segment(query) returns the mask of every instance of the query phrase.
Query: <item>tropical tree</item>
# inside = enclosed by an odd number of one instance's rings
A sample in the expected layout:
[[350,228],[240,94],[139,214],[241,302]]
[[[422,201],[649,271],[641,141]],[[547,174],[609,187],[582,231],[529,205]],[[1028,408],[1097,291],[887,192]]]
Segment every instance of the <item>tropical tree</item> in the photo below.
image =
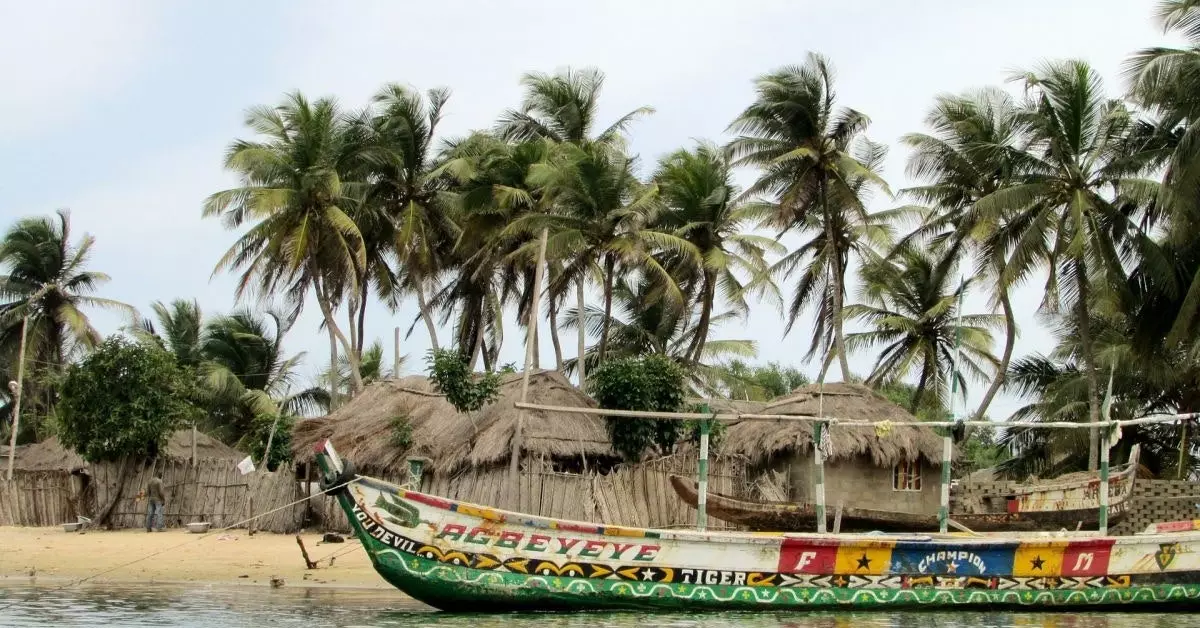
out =
[[751,365],[735,358],[722,367],[722,378],[727,396],[734,400],[759,401],[770,401],[787,395],[797,388],[810,383],[810,379],[801,371],[794,367],[785,367],[775,361],[764,365]]
[[[775,240],[743,230],[762,218],[762,205],[736,204],[738,192],[732,181],[729,164],[723,152],[714,145],[702,142],[693,150],[681,149],[662,159],[653,178],[665,207],[657,216],[654,227],[687,241],[692,246],[683,256],[666,256],[665,264],[674,280],[688,297],[685,308],[699,308],[697,328],[684,357],[696,363],[703,356],[719,293],[736,314],[744,316],[750,312],[745,295],[752,293],[762,296],[776,292],[766,257],[767,252],[779,254],[787,249]],[[740,279],[737,273],[745,274],[746,280]]]
[[[0,315],[0,354],[10,358],[14,366],[19,358],[23,326],[25,337],[25,375],[23,403],[27,416],[45,415],[53,404],[53,383],[62,373],[69,358],[98,345],[102,339],[84,311],[89,308],[102,308],[131,313],[133,308],[123,303],[95,296],[95,292],[110,279],[107,274],[86,269],[95,239],[86,234],[76,242],[72,242],[70,218],[67,210],[59,210],[54,217],[33,217],[20,219],[5,232],[0,242]],[[38,421],[30,420],[22,440],[36,433],[39,426]]]
[[[639,117],[654,112],[652,107],[640,107],[623,115],[598,133],[594,130],[597,123],[599,98],[605,78],[600,70],[588,67],[576,70],[569,68],[554,74],[528,73],[520,80],[526,91],[519,109],[505,111],[496,128],[504,138],[519,141],[543,139],[556,144],[568,144],[578,149],[587,149],[591,152],[607,150],[621,151],[625,143],[625,132],[630,124]],[[578,310],[583,310],[587,282],[593,271],[585,265],[573,264],[574,270],[567,273],[568,257],[563,250],[563,257],[549,252],[550,266],[556,270],[547,286],[552,318],[557,313],[570,285],[575,284]],[[585,352],[586,338],[584,328],[578,328],[578,351],[581,356]],[[585,372],[580,369],[580,384],[586,379]],[[554,337],[555,347],[561,343]]]
[[[622,278],[614,285],[614,302],[618,313],[607,316],[608,359],[630,359],[648,355],[663,355],[678,363],[683,369],[692,387],[701,394],[714,394],[724,383],[725,372],[720,363],[725,360],[754,357],[757,353],[756,342],[743,339],[720,339],[707,342],[701,355],[695,356],[696,337],[701,331],[698,317],[693,310],[675,307],[660,297],[660,289],[654,282],[643,280],[632,281]],[[584,324],[592,335],[603,337],[606,315],[602,309],[593,306],[584,311],[581,321],[578,310],[570,308],[565,312],[564,327],[570,330]],[[601,365],[598,342],[585,352],[585,365],[591,371]],[[710,317],[708,330],[739,318],[736,312],[723,312]],[[578,358],[565,360],[566,373],[570,373],[579,368]]]
[[285,355],[283,341],[293,322],[281,313],[269,309],[260,315],[244,309],[228,315],[215,317],[206,324],[202,344],[205,361],[201,366],[205,387],[209,394],[215,431],[227,441],[250,447],[247,436],[255,433],[255,421],[261,417],[294,417],[328,409],[330,400],[328,392],[318,387],[300,387],[297,368],[305,354]]
[[131,332],[140,339],[154,343],[172,353],[177,364],[182,367],[198,367],[205,359],[203,341],[204,322],[201,308],[196,300],[175,299],[169,305],[157,300],[151,306],[156,321],[148,318],[136,317]]
[[[991,314],[964,315],[960,311],[962,297],[967,287],[965,281],[955,286],[951,275],[955,267],[953,259],[940,258],[912,247],[903,247],[890,258],[877,258],[860,269],[863,302],[846,308],[846,317],[864,322],[870,330],[851,334],[847,338],[848,349],[855,350],[884,345],[866,384],[874,386],[903,379],[917,369],[919,376],[909,409],[914,412],[921,404],[925,394],[931,392],[940,404],[947,405],[952,380],[965,396],[967,373],[977,379],[985,379],[996,369],[996,359],[991,353],[992,329],[1002,324],[1001,317]],[[952,366],[958,354],[957,367]]]
[[415,295],[433,349],[439,348],[436,327],[428,294],[459,231],[441,197],[448,184],[445,177],[436,176],[433,145],[437,127],[451,92],[443,88],[429,90],[424,95],[408,87],[393,83],[384,86],[372,99],[370,148],[363,153],[368,185],[364,205],[370,209],[379,235],[375,240],[381,243],[389,239],[397,264],[394,274],[382,273],[376,281],[382,297],[393,302],[405,291]]
[[[834,75],[827,58],[811,52],[802,66],[787,66],[756,79],[756,99],[728,128],[738,136],[729,145],[737,165],[755,166],[762,172],[744,194],[749,197],[765,197],[774,203],[774,214],[767,223],[782,232],[810,228],[809,213],[819,213],[826,242],[837,243],[839,223],[850,223],[849,213],[861,218],[867,214],[863,198],[865,187],[888,189],[872,168],[852,153],[870,119],[856,110],[835,106]],[[844,381],[851,377],[845,349],[842,315],[848,247],[835,246],[836,253],[828,258],[829,323],[832,328],[832,353],[837,354]],[[796,305],[800,299],[794,299],[792,312],[798,312]],[[852,188],[852,181],[859,181],[858,189]]]
[[1041,254],[1042,241],[1032,238],[1020,241],[1021,250],[1009,251],[1002,239],[1007,216],[983,215],[977,208],[977,201],[1012,183],[1021,162],[1020,150],[1025,130],[1014,99],[1002,90],[991,88],[954,95],[940,95],[926,118],[927,132],[904,135],[900,140],[912,149],[906,173],[923,184],[902,191],[907,195],[932,209],[923,224],[905,240],[927,240],[951,259],[974,256],[974,276],[986,278],[993,302],[1001,308],[1005,327],[1005,342],[998,368],[975,413],[977,419],[983,417],[995,396],[1003,385],[1013,353],[1017,334],[1016,319],[1010,296],[1014,284],[1024,279],[1024,273],[1006,274],[1009,257],[1027,258]]
[[351,362],[351,382],[356,392],[362,384],[355,345],[338,324],[333,313],[345,301],[351,311],[358,311],[359,283],[366,270],[366,253],[361,232],[348,212],[361,195],[363,185],[344,178],[358,165],[363,147],[356,125],[351,125],[334,100],[325,98],[311,101],[298,92],[291,92],[277,107],[251,107],[246,116],[246,125],[264,138],[260,141],[236,140],[228,149],[224,166],[240,175],[242,186],[212,194],[204,203],[203,216],[220,216],[228,227],[251,226],[218,262],[214,273],[229,269],[241,269],[237,292],[239,299],[253,284],[265,295],[284,294],[297,311],[310,290],[314,293],[335,354],[338,343]]
[[[1159,186],[1153,181],[1136,177],[1147,169],[1149,156],[1127,151],[1135,120],[1123,103],[1106,97],[1100,77],[1086,62],[1072,61],[1046,63],[1023,77],[1029,97],[1019,117],[1028,130],[1027,141],[1019,156],[1019,170],[1013,182],[978,200],[975,207],[990,219],[1008,222],[1000,239],[1003,246],[1028,253],[1028,257],[1009,260],[1001,280],[1010,284],[1037,264],[1050,268],[1043,307],[1050,312],[1059,311],[1063,290],[1070,297],[1080,336],[1083,368],[1088,387],[1089,421],[1100,420],[1100,397],[1096,361],[1092,348],[1089,310],[1095,288],[1125,285],[1121,247],[1129,254],[1155,255],[1154,244],[1138,227],[1132,209],[1155,198]],[[1098,467],[1099,430],[1092,430],[1088,469]]]

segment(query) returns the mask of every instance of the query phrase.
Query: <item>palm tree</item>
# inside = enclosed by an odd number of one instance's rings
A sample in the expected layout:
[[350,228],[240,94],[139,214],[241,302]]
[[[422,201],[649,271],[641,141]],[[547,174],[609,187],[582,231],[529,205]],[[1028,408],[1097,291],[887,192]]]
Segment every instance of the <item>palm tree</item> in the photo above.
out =
[[[1089,322],[1089,308],[1097,278],[1110,287],[1124,284],[1121,245],[1128,251],[1150,252],[1155,246],[1132,220],[1128,207],[1145,203],[1157,196],[1157,183],[1135,177],[1148,167],[1147,155],[1126,152],[1135,121],[1123,103],[1107,98],[1099,75],[1083,61],[1050,62],[1023,76],[1029,100],[1019,115],[1028,129],[1027,143],[1018,157],[1019,170],[1012,183],[978,200],[976,207],[988,220],[1007,222],[1000,237],[1002,247],[1030,253],[1027,257],[1010,260],[1001,279],[1006,285],[1029,272],[1032,266],[1042,263],[1050,268],[1043,308],[1058,312],[1062,288],[1074,299],[1074,312],[1081,341],[1082,363],[1088,386],[1089,416],[1092,423],[1100,420],[1100,395]],[[1099,432],[1093,429],[1088,468],[1094,470],[1099,460]]]
[[[568,329],[586,326],[591,333],[602,337],[604,329],[608,328],[607,359],[632,358],[647,355],[658,354],[670,357],[684,368],[694,389],[701,394],[714,394],[725,382],[726,373],[720,362],[727,359],[752,358],[758,353],[753,340],[713,340],[705,343],[703,354],[697,358],[694,353],[696,338],[701,332],[700,321],[692,310],[675,307],[661,298],[661,289],[656,282],[643,279],[630,280],[623,277],[614,284],[614,300],[619,313],[607,316],[601,308],[591,307],[584,311],[581,322],[578,310],[568,309],[565,313],[564,326]],[[710,316],[709,330],[737,319],[739,315],[733,311]],[[598,343],[585,351],[585,363],[588,368],[596,368],[601,364]],[[565,368],[569,374],[579,367],[578,358],[566,359]]]
[[1005,323],[1005,344],[996,375],[975,412],[976,419],[982,417],[1004,382],[1013,353],[1017,332],[1015,316],[1010,297],[1011,283],[1024,277],[1008,277],[1005,272],[1008,257],[1030,257],[1042,243],[1034,238],[1021,243],[1027,250],[1008,252],[999,240],[1005,217],[994,220],[978,212],[976,202],[1010,183],[1020,162],[1020,150],[1024,129],[1012,97],[998,89],[984,89],[963,94],[939,96],[925,121],[931,132],[904,135],[900,140],[913,149],[906,173],[925,184],[904,190],[905,194],[934,209],[925,222],[911,237],[929,237],[948,257],[959,258],[970,252],[975,256],[976,275],[989,277],[993,301],[1001,307]]
[[140,339],[156,344],[174,355],[177,364],[184,367],[198,367],[205,359],[202,342],[204,322],[200,304],[195,300],[175,299],[169,305],[157,300],[151,305],[157,324],[152,319],[137,317],[132,328],[132,333]]
[[[804,65],[784,67],[756,79],[756,100],[740,114],[728,128],[739,136],[729,144],[736,166],[746,165],[758,167],[762,173],[744,194],[750,197],[768,196],[775,202],[775,214],[769,222],[781,232],[806,228],[806,216],[813,211],[821,213],[826,242],[836,242],[839,219],[847,213],[866,214],[861,190],[852,190],[849,182],[855,179],[886,190],[886,184],[865,164],[851,154],[855,143],[870,122],[867,116],[855,110],[835,106],[833,69],[822,55],[809,53]],[[842,253],[830,256],[829,291],[833,345],[832,351],[837,354],[844,380],[849,381],[850,374],[844,343],[842,313],[845,288],[845,247],[836,247]]]
[[[558,144],[569,144],[579,149],[586,148],[621,150],[625,144],[624,132],[637,117],[654,112],[653,108],[643,106],[621,116],[599,133],[594,133],[598,112],[599,97],[605,78],[600,70],[588,67],[579,70],[567,69],[554,74],[530,73],[521,78],[525,93],[520,109],[505,111],[496,127],[503,138],[519,141],[542,139]],[[586,283],[591,273],[577,271],[572,273],[555,273],[548,283],[548,296],[551,316],[555,316],[560,303],[565,299],[566,291],[574,281],[578,310],[584,309]],[[582,355],[585,351],[586,333],[582,326],[578,331],[578,352]],[[548,253],[549,264],[556,270],[568,261]],[[581,385],[586,378],[585,369],[580,369],[579,380]],[[557,348],[561,344],[556,336],[552,341]]]
[[[132,313],[132,306],[92,295],[110,278],[106,274],[86,269],[95,238],[86,234],[77,242],[72,242],[69,212],[60,209],[54,217],[34,217],[20,219],[5,232],[0,242],[0,297],[0,354],[11,358],[12,365],[24,358],[28,376],[23,383],[24,403],[30,417],[47,413],[53,404],[52,382],[62,370],[69,356],[97,345],[102,338],[83,310],[90,308],[103,308]],[[35,433],[39,426],[36,421],[26,421],[27,434]],[[24,356],[19,349],[23,328],[26,338]]]
[[439,346],[432,308],[429,303],[428,291],[459,231],[440,197],[446,188],[445,178],[436,175],[433,154],[434,137],[450,92],[445,88],[432,89],[423,94],[400,84],[387,84],[373,97],[373,107],[371,148],[364,152],[369,184],[365,205],[379,210],[381,229],[390,231],[391,249],[399,263],[394,275],[398,290],[414,293],[432,345],[435,351]]
[[[775,288],[765,256],[768,251],[777,254],[787,250],[774,239],[742,231],[748,224],[762,219],[762,206],[735,203],[738,192],[732,181],[728,161],[721,150],[709,143],[701,143],[693,150],[681,149],[663,158],[653,178],[666,207],[655,220],[654,227],[688,241],[698,255],[666,260],[665,264],[676,282],[684,286],[684,294],[693,295],[684,307],[698,306],[700,312],[695,335],[685,357],[695,363],[703,356],[718,292],[738,315],[746,316],[750,310],[745,298],[748,292],[766,293]],[[734,271],[746,274],[749,279],[744,283]]]
[[642,271],[662,288],[662,295],[676,307],[684,306],[685,298],[675,279],[655,254],[666,253],[674,259],[690,258],[695,265],[701,264],[699,251],[682,236],[649,229],[658,208],[658,188],[642,183],[634,174],[634,160],[621,152],[591,143],[581,149],[568,144],[560,147],[558,160],[541,169],[531,182],[544,190],[555,211],[549,214],[531,213],[515,221],[507,231],[537,233],[548,228],[547,257],[566,261],[555,287],[560,292],[570,285],[582,285],[590,274],[599,275],[603,288],[603,318],[598,350],[599,364],[606,358],[615,281],[619,273]]
[[283,341],[293,322],[284,315],[269,309],[262,315],[243,309],[228,315],[216,317],[206,324],[202,344],[205,360],[201,365],[205,386],[212,398],[217,431],[227,440],[242,446],[251,434],[255,419],[261,417],[300,416],[329,407],[330,398],[327,391],[316,387],[300,388],[297,369],[305,354],[287,356],[283,349]]
[[314,293],[335,353],[337,342],[351,361],[351,377],[354,390],[362,389],[355,347],[336,322],[333,311],[344,301],[356,312],[360,295],[358,286],[367,266],[362,234],[349,213],[363,187],[343,178],[355,168],[363,147],[356,139],[360,137],[332,99],[310,101],[299,92],[292,92],[277,107],[254,107],[248,111],[245,124],[265,139],[257,142],[238,140],[229,146],[224,166],[240,175],[242,186],[212,194],[204,203],[203,216],[220,216],[230,229],[251,222],[251,226],[218,262],[214,273],[227,269],[242,269],[236,294],[241,297],[253,282],[264,295],[283,293],[298,310],[310,289]]
[[[913,247],[903,247],[890,258],[877,258],[861,268],[863,303],[847,306],[846,317],[861,321],[870,327],[870,331],[849,334],[847,344],[850,351],[885,345],[866,383],[873,387],[905,379],[915,369],[919,371],[919,379],[912,397],[910,411],[916,412],[927,392],[931,391],[939,404],[946,405],[951,381],[966,395],[964,371],[978,379],[985,379],[996,367],[996,360],[990,350],[993,340],[990,330],[1001,323],[1000,317],[992,314],[962,315],[959,311],[962,295],[968,286],[964,283],[954,287],[951,277],[954,266],[954,258],[940,258]],[[956,351],[959,355],[958,367],[953,367]]]

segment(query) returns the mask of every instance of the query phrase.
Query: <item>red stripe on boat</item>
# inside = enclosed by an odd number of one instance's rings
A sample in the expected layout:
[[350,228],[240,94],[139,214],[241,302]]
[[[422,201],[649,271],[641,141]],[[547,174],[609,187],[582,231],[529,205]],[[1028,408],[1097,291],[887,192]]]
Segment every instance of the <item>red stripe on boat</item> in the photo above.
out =
[[453,510],[456,504],[447,500],[424,494],[405,491],[404,498],[406,499],[424,504],[428,506],[445,510]]
[[584,524],[579,524],[562,521],[557,521],[555,527],[557,530],[568,531],[587,534],[603,534],[603,528],[600,526]]

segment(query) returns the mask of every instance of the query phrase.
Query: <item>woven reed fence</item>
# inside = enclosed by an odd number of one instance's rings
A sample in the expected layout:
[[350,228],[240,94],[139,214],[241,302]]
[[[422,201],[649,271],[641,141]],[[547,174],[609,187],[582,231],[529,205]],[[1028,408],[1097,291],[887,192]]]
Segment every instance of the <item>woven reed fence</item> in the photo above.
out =
[[[281,508],[279,512],[257,519],[253,524],[255,529],[276,532],[293,532],[301,527],[305,505],[286,506],[299,498],[299,487],[289,466],[274,472],[257,472],[243,476],[229,460],[199,460],[195,466],[186,461],[161,461],[152,466],[137,464],[127,472],[120,498],[114,508],[110,521],[114,528],[137,528],[145,525],[146,500],[135,498],[144,489],[155,470],[160,471],[167,500],[163,519],[169,528],[195,521],[210,521],[215,528],[226,527],[255,515]],[[51,526],[74,521],[78,515],[94,517],[100,506],[107,504],[116,490],[120,471],[117,462],[89,465],[90,480],[85,489],[83,478],[65,471],[15,472],[13,481],[0,481],[0,525]]]
[[[520,476],[520,493],[515,500],[511,494],[507,468],[500,467],[476,469],[451,476],[427,473],[422,479],[421,491],[433,495],[509,510],[561,519],[655,528],[695,526],[696,510],[686,504],[676,495],[669,482],[670,473],[694,477],[696,464],[694,455],[679,454],[642,463],[619,466],[608,474],[571,474],[554,472],[534,461],[528,461]],[[742,495],[746,484],[745,464],[738,458],[714,456],[710,463],[710,489],[727,494]],[[317,506],[323,529],[348,533],[350,524],[334,499],[321,499]],[[721,529],[728,527],[724,522],[710,518],[710,528]],[[397,477],[381,478],[398,483],[405,480]]]

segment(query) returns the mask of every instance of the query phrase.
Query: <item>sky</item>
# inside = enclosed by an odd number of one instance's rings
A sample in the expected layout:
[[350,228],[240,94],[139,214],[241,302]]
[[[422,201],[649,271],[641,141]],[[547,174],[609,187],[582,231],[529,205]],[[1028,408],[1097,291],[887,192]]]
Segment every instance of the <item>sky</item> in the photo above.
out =
[[[70,209],[74,232],[97,238],[90,267],[112,275],[102,294],[148,312],[151,302],[194,297],[208,315],[235,308],[232,276],[212,274],[214,263],[239,235],[200,215],[205,196],[238,183],[221,165],[225,148],[235,139],[254,137],[242,124],[248,106],[277,103],[287,91],[299,89],[311,97],[331,95],[348,108],[360,108],[383,83],[401,82],[423,90],[442,85],[454,90],[440,130],[443,138],[490,126],[501,112],[520,103],[522,73],[595,65],[607,74],[599,112],[602,125],[639,106],[652,105],[656,112],[632,125],[630,146],[647,170],[663,155],[701,139],[725,142],[727,125],[753,98],[753,77],[784,65],[801,63],[809,50],[827,55],[836,69],[838,101],[870,115],[869,138],[892,146],[883,174],[895,191],[908,186],[899,136],[920,130],[935,95],[998,84],[1018,94],[1011,74],[1049,59],[1082,58],[1099,70],[1114,98],[1125,91],[1120,66],[1131,51],[1170,41],[1153,22],[1153,0],[1008,0],[1002,3],[956,0],[813,2],[809,0],[656,0],[463,2],[223,0],[130,1],[0,0],[0,229],[21,217]],[[757,340],[760,362],[776,361],[815,373],[819,365],[802,363],[809,331],[807,316],[785,337],[782,315],[770,304],[755,305],[747,321],[718,328],[711,337]],[[1013,294],[1020,330],[1015,356],[1050,350],[1054,341],[1036,314],[1043,286],[1036,278]],[[288,351],[308,353],[304,373],[314,375],[328,360],[328,340],[312,301],[286,339]],[[395,314],[374,303],[367,313],[367,340],[383,339],[390,362],[394,326],[409,327],[417,313],[414,302]],[[411,372],[421,369],[429,343],[422,324],[401,344]],[[522,336],[510,315],[500,362],[523,362]],[[127,319],[99,310],[91,318],[101,333],[117,332]],[[988,414],[1007,418],[1023,401],[1002,393]],[[874,355],[852,354],[851,369],[862,376],[871,371]],[[973,294],[965,309],[975,313],[988,308],[986,297]],[[966,407],[973,408],[987,383],[972,383]],[[554,364],[550,342],[542,342],[542,364]],[[884,198],[874,201],[879,210],[902,201]],[[573,357],[574,337],[564,339],[566,357]]]

